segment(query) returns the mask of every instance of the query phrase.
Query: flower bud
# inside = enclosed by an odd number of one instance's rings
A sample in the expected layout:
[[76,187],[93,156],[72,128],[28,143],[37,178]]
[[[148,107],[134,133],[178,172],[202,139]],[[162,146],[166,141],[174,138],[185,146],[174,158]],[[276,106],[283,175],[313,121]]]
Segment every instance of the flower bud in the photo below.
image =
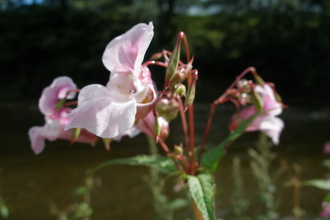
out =
[[179,106],[177,102],[178,101],[162,98],[156,105],[156,111],[157,111],[159,116],[165,118],[166,121],[170,121],[177,117],[178,113]]
[[180,83],[181,84],[178,84],[172,88],[171,87],[172,95],[173,96],[177,95],[182,96],[186,96],[186,86]]
[[249,81],[247,79],[243,78],[239,80],[238,79],[237,86],[236,84],[237,88],[243,88],[248,86],[249,85]]
[[73,144],[78,138],[80,134],[81,129],[79,128],[73,128],[72,131],[72,135],[71,144]]
[[166,122],[166,119],[162,117],[158,117],[157,121],[159,125],[159,135],[158,137],[163,140],[165,140],[169,135],[169,125],[167,120]]
[[176,145],[174,145],[174,150],[175,154],[180,155],[184,154],[183,153],[183,149],[182,146]]
[[187,96],[186,94],[185,104],[184,104],[186,108],[190,107],[193,104],[195,96],[196,88],[196,84],[197,78],[198,76],[196,71],[193,76],[191,85],[188,89]]
[[156,53],[154,54],[153,54],[149,60],[156,60],[160,59],[163,55],[163,53]]
[[165,82],[171,84],[171,83],[177,72],[177,70],[180,58],[180,57],[181,39],[179,38],[178,37],[177,42],[174,48],[171,56],[167,67],[166,69]]
[[156,120],[155,121],[154,128],[155,136],[158,137],[160,136],[161,131],[161,127],[157,116],[155,116]]

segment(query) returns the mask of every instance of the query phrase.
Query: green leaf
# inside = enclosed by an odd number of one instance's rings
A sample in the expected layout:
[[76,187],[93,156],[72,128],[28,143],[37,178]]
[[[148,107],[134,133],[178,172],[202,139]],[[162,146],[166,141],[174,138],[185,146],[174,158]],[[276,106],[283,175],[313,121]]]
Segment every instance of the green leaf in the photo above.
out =
[[215,147],[203,153],[201,161],[201,167],[202,167],[208,170],[212,173],[214,173],[217,169],[220,160],[224,155],[227,151],[223,148],[227,145],[226,144],[233,141],[243,134],[245,130],[254,119],[258,116],[265,113],[266,112],[262,111],[252,116],[244,121],[237,127],[235,131],[231,133],[228,137]]
[[118,164],[135,165],[139,165],[144,166],[153,167],[157,168],[160,172],[167,173],[172,172],[177,170],[177,169],[174,163],[171,158],[167,157],[155,156],[139,155],[141,156],[136,156],[131,158],[115,159],[110,160],[103,163],[98,166],[91,171],[91,173],[93,173],[98,170],[107,166]]
[[310,180],[303,182],[303,185],[309,186],[313,186],[319,188],[319,189],[330,190],[330,181],[322,179],[313,179],[311,180]]
[[188,182],[189,190],[198,208],[201,212],[203,216],[204,220],[215,220],[214,201],[214,190],[215,186],[213,178],[211,174],[207,173],[203,173],[196,176],[194,176],[188,175]]
[[169,203],[169,205],[168,205],[170,210],[174,210],[182,208],[187,206],[191,204],[190,203],[187,199],[180,198],[178,198],[174,200]]
[[224,141],[217,146],[208,151],[205,152],[202,156],[201,163],[201,167],[202,167],[208,170],[212,173],[216,173],[214,172],[216,171],[221,158],[225,155],[226,151],[224,147],[226,143]]

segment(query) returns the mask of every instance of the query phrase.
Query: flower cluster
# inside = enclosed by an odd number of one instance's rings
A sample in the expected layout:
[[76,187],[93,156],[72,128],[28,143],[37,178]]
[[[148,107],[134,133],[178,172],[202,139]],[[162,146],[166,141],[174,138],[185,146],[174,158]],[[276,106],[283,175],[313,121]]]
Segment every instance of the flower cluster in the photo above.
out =
[[[106,86],[94,84],[83,87],[79,92],[78,101],[71,103],[66,103],[67,100],[74,98],[77,90],[76,86],[69,77],[57,77],[49,87],[45,88],[39,101],[39,109],[45,116],[46,125],[42,127],[32,127],[29,131],[29,135],[33,151],[37,154],[43,150],[44,146],[44,139],[52,140],[59,139],[66,139],[80,142],[95,143],[98,138],[120,140],[122,136],[126,135],[133,137],[142,131],[148,135],[165,139],[169,134],[168,122],[162,117],[158,117],[151,109],[155,106],[157,95],[155,86],[151,78],[151,74],[146,64],[142,64],[145,54],[154,34],[152,23],[146,24],[141,23],[136,25],[131,29],[122,35],[115,38],[108,44],[104,52],[102,60],[105,66],[110,72],[109,80]],[[155,134],[154,127],[156,123],[162,132]],[[77,104],[77,108],[72,109],[65,107],[71,104]]]
[[[227,91],[214,102],[214,105],[221,104],[227,101],[231,101],[235,104],[237,111],[231,118],[228,127],[228,129],[232,132],[243,122],[252,116],[257,114],[257,116],[248,126],[245,130],[246,132],[257,131],[261,131],[271,138],[275,145],[279,145],[279,137],[284,127],[284,123],[281,118],[276,117],[281,114],[284,106],[279,95],[276,91],[274,85],[271,83],[265,83],[253,67],[250,67],[245,70],[227,90]],[[248,72],[252,72],[255,82],[243,78]]]
[[[283,121],[277,117],[282,112],[283,104],[272,83],[265,83],[252,67],[243,72],[226,91],[223,95],[213,102],[200,147],[196,148],[195,141],[194,102],[198,72],[193,67],[193,58],[190,54],[187,39],[182,31],[178,34],[176,43],[172,52],[164,50],[151,56],[149,60],[143,62],[145,54],[154,35],[152,23],[147,24],[141,23],[136,25],[125,33],[115,38],[107,45],[102,58],[103,63],[110,72],[109,80],[104,85],[96,84],[88,85],[79,90],[69,77],[57,77],[50,86],[45,88],[39,101],[39,109],[44,114],[46,123],[43,127],[33,127],[28,131],[33,151],[38,155],[44,148],[44,140],[64,139],[93,144],[101,137],[108,151],[112,140],[120,141],[123,136],[133,137],[142,132],[154,139],[166,153],[165,157],[157,155],[138,157],[115,161],[124,163],[151,166],[155,166],[168,173],[178,173],[188,185],[192,195],[195,213],[198,219],[215,219],[213,190],[214,186],[214,174],[225,149],[229,144],[245,131],[262,131],[272,139],[275,144],[279,144],[279,137],[284,125]],[[206,141],[211,125],[215,107],[227,101],[233,102],[237,106],[237,111],[230,120],[228,128],[232,133],[215,147],[211,149],[206,149]],[[181,118],[183,142],[169,148],[165,141],[169,134],[169,122],[177,117]],[[161,90],[157,90],[152,80],[152,75],[148,65],[157,65],[165,68],[164,86]],[[185,49],[186,63],[180,59],[182,41]],[[248,72],[252,72],[255,81],[242,79]],[[96,168],[113,164],[113,160]],[[78,91],[77,101],[67,101],[75,98]]]
[[[156,53],[147,61],[143,63],[144,56],[154,35],[152,23],[147,24],[141,23],[136,25],[125,33],[115,38],[107,45],[102,58],[103,63],[110,72],[109,81],[104,85],[96,84],[88,85],[79,90],[79,94],[76,102],[66,102],[74,97],[78,89],[69,77],[60,77],[55,79],[51,86],[45,89],[39,101],[39,109],[45,116],[46,125],[42,127],[32,127],[29,132],[33,151],[40,154],[44,147],[44,139],[53,140],[58,139],[72,139],[80,142],[95,143],[99,137],[105,140],[106,146],[113,140],[119,141],[125,135],[133,137],[142,132],[155,138],[169,156],[173,155],[164,142],[169,133],[169,121],[180,115],[182,122],[186,149],[180,163],[185,164],[188,160],[190,164],[183,168],[191,171],[187,173],[194,173],[200,164],[194,162],[195,158],[193,154],[194,142],[194,133],[193,110],[192,105],[195,95],[196,82],[198,77],[197,71],[192,68],[193,60],[190,56],[187,41],[182,31],[178,35],[177,42],[172,52],[164,50],[160,53]],[[240,124],[253,115],[259,114],[244,131],[255,131],[260,130],[269,136],[275,144],[279,144],[279,137],[284,125],[283,121],[277,117],[282,111],[283,106],[273,85],[269,83],[265,83],[253,68],[247,68],[218,100],[214,101],[213,106],[229,101],[233,102],[237,107],[237,113],[230,119],[229,130],[234,131]],[[166,68],[164,87],[161,91],[156,91],[148,65],[158,65]],[[184,39],[187,59],[186,64],[180,60],[180,52],[182,40]],[[244,80],[242,76],[251,71],[257,83],[250,80]],[[210,126],[211,116],[206,129],[202,145],[202,149]],[[67,107],[73,104],[77,104],[73,110]],[[188,110],[188,122],[185,116]],[[164,61],[158,60],[164,57]]]

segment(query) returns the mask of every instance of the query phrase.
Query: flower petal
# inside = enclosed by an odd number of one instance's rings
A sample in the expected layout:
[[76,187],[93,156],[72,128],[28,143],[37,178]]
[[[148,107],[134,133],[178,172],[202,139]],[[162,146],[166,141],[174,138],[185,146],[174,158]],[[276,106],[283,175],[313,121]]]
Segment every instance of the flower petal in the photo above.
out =
[[149,25],[142,23],[136,25],[124,34],[117,37],[110,42],[107,46],[103,55],[102,60],[105,66],[109,71],[122,72],[128,72],[133,71],[133,73],[138,74],[142,62],[146,51],[150,43],[153,36],[153,25],[150,21]]
[[256,86],[255,89],[256,92],[260,93],[263,99],[263,110],[265,110],[268,112],[265,114],[269,115],[276,116],[282,113],[282,108],[281,104],[276,101],[275,97],[274,92],[270,86],[266,84],[267,85],[260,86]]
[[[63,99],[65,96],[68,90],[75,89],[77,88],[75,83],[73,82],[71,78],[64,76],[62,77],[58,77],[53,80],[52,84],[44,89],[41,96],[39,100],[39,108],[41,112],[45,115],[49,115],[53,113],[54,112],[54,108],[59,99]],[[69,94],[67,98],[72,100],[75,96],[75,92],[73,92]]]
[[[284,127],[284,123],[280,118],[272,116],[272,115],[263,114],[255,118],[249,125],[246,129],[245,131],[248,132],[257,131],[259,130],[264,133],[271,138],[274,144],[277,145],[279,142],[279,137]],[[254,106],[248,106],[250,107],[243,108],[240,112],[233,115],[230,121],[229,125],[229,129],[230,131],[234,131],[240,123],[240,121],[243,121],[255,114],[257,113],[257,111]]]
[[33,126],[35,127],[31,127],[28,132],[29,138],[31,143],[31,147],[35,154],[38,154],[42,152],[43,150],[45,145],[44,141],[45,139],[42,134],[43,134],[43,129],[45,128],[38,126]]
[[[242,109],[238,112],[234,114],[230,120],[228,127],[229,130],[232,131],[236,130],[239,124],[247,119],[258,112],[254,106],[252,105],[253,106],[246,107]],[[256,129],[253,123],[256,119],[247,127],[246,131],[254,131],[259,129],[257,127]]]
[[81,91],[78,97],[78,107],[67,116],[72,119],[65,127],[65,131],[71,128],[84,128],[96,135],[103,138],[113,138],[132,127],[134,123],[136,111],[136,103],[134,99],[131,99],[125,102],[120,102],[115,99],[107,88],[103,86],[94,84],[84,87]]
[[271,138],[274,144],[277,145],[279,144],[279,138],[282,131],[284,127],[284,122],[279,118],[278,117],[266,116],[267,117],[263,117],[263,119],[261,123],[260,124],[260,131],[261,131]]
[[132,138],[136,136],[141,133],[141,129],[140,131],[136,126],[134,126],[128,130],[123,132],[116,136],[113,140],[118,141],[120,141],[122,138],[123,137],[127,135],[128,136],[131,138]]

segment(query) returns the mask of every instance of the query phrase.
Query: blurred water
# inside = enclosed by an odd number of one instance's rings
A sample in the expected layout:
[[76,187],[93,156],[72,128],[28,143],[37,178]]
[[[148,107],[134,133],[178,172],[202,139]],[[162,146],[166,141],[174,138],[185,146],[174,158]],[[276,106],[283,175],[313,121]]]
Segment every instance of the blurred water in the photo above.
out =
[[[10,219],[14,220],[29,219],[39,220],[52,219],[49,209],[49,204],[54,201],[61,209],[76,200],[72,195],[73,190],[82,183],[86,171],[109,159],[134,156],[138,154],[148,154],[147,139],[142,135],[133,139],[125,138],[119,143],[114,142],[111,146],[111,152],[107,152],[101,144],[94,148],[88,145],[76,144],[72,146],[66,141],[47,142],[45,151],[36,157],[31,150],[27,134],[28,128],[34,125],[43,125],[43,118],[35,104],[21,103],[1,103],[0,108],[2,115],[0,126],[1,151],[0,156],[0,186],[1,194],[10,210]],[[284,158],[289,162],[296,162],[301,165],[302,169],[301,179],[324,178],[328,171],[319,165],[327,156],[322,154],[323,143],[330,138],[330,108],[289,107],[281,116],[286,125],[282,135],[280,145],[273,148],[280,158]],[[92,192],[92,203],[94,210],[93,219],[152,219],[153,211],[151,204],[151,196],[141,176],[148,175],[148,168],[116,165],[99,171],[97,175],[102,179],[103,185]],[[217,205],[218,215],[227,218],[231,211],[230,198],[233,190],[232,175],[232,158],[238,156],[242,159],[244,182],[247,192],[247,196],[252,205],[256,205],[254,201],[255,197],[256,186],[248,164],[250,159],[246,152],[246,148],[254,146],[258,133],[246,133],[233,144],[222,161],[216,176],[217,187],[223,192],[217,199]],[[227,135],[226,125],[234,110],[231,105],[216,108],[217,109],[208,142],[208,147],[216,144]],[[302,190],[301,201],[303,209],[307,211],[308,216],[314,216],[319,212],[322,199],[325,194],[322,190],[307,187]],[[283,188],[283,182],[288,180],[284,174],[278,186],[279,191],[277,195],[280,200],[279,209],[282,216],[290,216],[293,202],[292,188]],[[196,105],[196,144],[200,143],[200,138],[204,128],[209,109],[207,105]],[[171,138],[167,141],[170,145],[182,142],[181,135],[181,128],[179,122],[174,122],[171,126]],[[275,170],[280,165],[275,161],[270,169]],[[180,211],[184,214],[191,212],[188,208]],[[172,196],[171,185],[167,190]]]

